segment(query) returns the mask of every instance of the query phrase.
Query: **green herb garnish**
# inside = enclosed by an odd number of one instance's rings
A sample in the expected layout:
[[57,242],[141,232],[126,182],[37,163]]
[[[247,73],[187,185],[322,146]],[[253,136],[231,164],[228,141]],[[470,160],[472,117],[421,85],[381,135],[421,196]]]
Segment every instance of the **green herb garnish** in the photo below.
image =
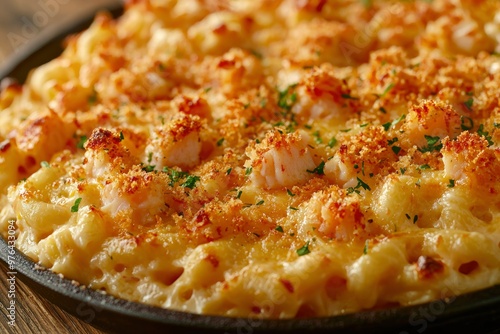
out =
[[327,146],[331,148],[333,148],[337,143],[337,139],[334,137],[332,137],[328,143]]
[[321,175],[324,175],[324,169],[325,163],[323,160],[317,167],[312,170],[305,170],[309,173]]
[[71,212],[78,212],[80,203],[81,203],[82,199],[83,198],[77,198],[74,203],[74,204],[71,208]]
[[196,187],[196,182],[200,180],[200,178],[199,176],[189,175],[188,177],[187,175],[186,181],[180,185],[186,188],[192,189]]
[[79,141],[78,141],[76,146],[80,149],[84,149],[84,146],[88,139],[87,136],[83,135],[84,136],[80,136]]
[[427,142],[427,146],[421,147],[423,148],[418,148],[419,151],[423,153],[428,152],[439,151],[441,150],[443,146],[441,142],[440,137],[438,136],[433,137],[433,136],[424,135],[425,138]]
[[354,192],[358,194],[360,194],[360,190],[358,189],[362,188],[362,189],[370,191],[371,189],[368,184],[367,184],[358,177],[357,176],[357,181],[358,181],[357,185],[355,187],[351,187],[347,188],[347,193],[350,194]]
[[305,245],[298,249],[297,248],[297,252],[298,256],[302,256],[306,255],[310,253],[309,246],[309,240]]
[[460,117],[461,121],[461,130],[466,131],[466,130],[470,130],[474,127],[474,123],[472,119],[470,117],[462,116]]

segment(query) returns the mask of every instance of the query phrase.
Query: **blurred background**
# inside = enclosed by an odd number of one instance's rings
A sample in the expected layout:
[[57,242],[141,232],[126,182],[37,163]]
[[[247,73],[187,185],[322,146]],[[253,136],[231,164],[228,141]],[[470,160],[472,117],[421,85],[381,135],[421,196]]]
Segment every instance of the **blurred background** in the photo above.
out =
[[5,66],[25,48],[32,44],[57,33],[57,31],[83,17],[88,16],[92,13],[101,8],[105,8],[111,5],[121,3],[121,0],[0,0],[0,69]]

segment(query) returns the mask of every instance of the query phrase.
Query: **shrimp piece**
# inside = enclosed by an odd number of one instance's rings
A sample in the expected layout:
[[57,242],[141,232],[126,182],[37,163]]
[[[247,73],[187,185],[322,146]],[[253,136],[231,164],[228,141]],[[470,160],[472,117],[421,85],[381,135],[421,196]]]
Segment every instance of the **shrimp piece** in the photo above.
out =
[[454,138],[461,132],[461,116],[454,110],[452,106],[444,102],[429,100],[425,100],[418,104],[412,107],[406,118],[405,122],[402,127],[403,134],[400,139],[405,138],[409,140],[411,144],[421,147],[427,144],[425,136],[430,136],[443,138],[447,136]]
[[156,130],[152,140],[147,146],[145,150],[146,155],[145,159],[149,165],[155,166],[158,171],[165,167],[179,166],[182,169],[189,169],[199,164],[202,145],[200,137],[200,132],[202,128],[202,122],[199,116],[182,114],[179,118],[172,121]]
[[488,141],[477,133],[463,132],[454,140],[447,139],[443,140],[443,150],[442,150],[444,166],[444,170],[446,177],[457,182],[469,183],[474,188],[483,189],[486,193],[497,194],[500,190],[500,148],[496,148],[488,147]]
[[307,171],[315,169],[315,165],[308,147],[308,134],[296,132],[292,134],[282,134],[276,130],[268,133],[264,141],[247,152],[247,155],[250,159],[245,162],[245,166],[253,169],[251,176],[252,182],[259,186],[269,189],[274,189],[282,187],[288,187],[305,182],[312,175]]
[[102,128],[97,128],[92,133],[85,146],[86,148],[84,163],[87,177],[96,179],[107,176],[110,172],[119,170],[122,171],[126,168],[128,168],[135,162],[133,158],[130,154],[130,150],[121,143],[122,140],[121,135]]
[[301,79],[297,89],[297,101],[292,108],[292,112],[306,118],[315,119],[329,119],[333,118],[342,120],[346,120],[349,115],[346,108],[356,103],[355,100],[342,98],[349,94],[349,92],[343,81],[336,77],[331,66],[324,65],[319,68],[316,68],[309,72]]
[[312,229],[322,236],[328,238],[333,238],[339,241],[347,241],[351,240],[355,237],[365,233],[365,229],[364,216],[361,210],[358,198],[353,196],[345,196],[343,191],[338,186],[333,186],[329,189],[315,193],[306,205],[305,211],[301,225],[301,229],[305,232]]
[[112,217],[116,217],[122,212],[127,212],[132,218],[133,224],[146,224],[155,222],[155,217],[161,210],[165,208],[165,203],[169,202],[169,197],[164,194],[162,188],[162,184],[154,173],[143,173],[139,168],[134,168],[125,173],[117,174],[111,182],[101,189],[101,194],[103,206],[102,211],[109,213]]
[[387,132],[378,126],[369,126],[362,132],[348,138],[339,148],[332,159],[326,162],[324,170],[326,177],[341,186],[345,188],[356,186],[358,177],[366,178],[369,174],[380,175],[386,175],[391,172],[390,162],[396,162],[398,157],[390,148],[388,141]]

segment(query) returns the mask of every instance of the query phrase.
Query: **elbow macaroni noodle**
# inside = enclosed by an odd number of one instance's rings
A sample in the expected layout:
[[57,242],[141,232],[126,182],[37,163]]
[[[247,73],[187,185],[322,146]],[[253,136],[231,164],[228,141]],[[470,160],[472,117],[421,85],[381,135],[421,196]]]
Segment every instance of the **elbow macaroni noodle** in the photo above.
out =
[[62,56],[34,70],[25,85],[9,85],[0,95],[0,230],[7,235],[9,218],[16,217],[17,247],[39,264],[78,282],[125,299],[194,313],[249,317],[282,318],[328,316],[394,305],[411,305],[485,288],[500,283],[500,86],[499,29],[500,3],[494,0],[374,1],[343,0],[331,1],[143,1],[130,1],[123,16],[116,21],[101,13],[87,31],[70,38]]

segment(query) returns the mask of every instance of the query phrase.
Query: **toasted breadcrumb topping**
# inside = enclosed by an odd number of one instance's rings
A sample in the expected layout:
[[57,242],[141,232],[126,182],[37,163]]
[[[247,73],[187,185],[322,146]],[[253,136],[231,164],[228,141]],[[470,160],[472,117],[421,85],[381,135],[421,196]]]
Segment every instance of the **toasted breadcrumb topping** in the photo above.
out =
[[480,289],[500,283],[500,2],[495,0],[371,1],[350,0],[208,1],[128,0],[124,15],[115,21],[103,12],[86,31],[69,38],[63,55],[34,70],[25,84],[8,84],[0,96],[0,229],[6,237],[9,220],[16,219],[18,248],[41,265],[78,282],[122,298],[195,313],[245,317],[282,318],[328,316],[395,305],[412,305]]

